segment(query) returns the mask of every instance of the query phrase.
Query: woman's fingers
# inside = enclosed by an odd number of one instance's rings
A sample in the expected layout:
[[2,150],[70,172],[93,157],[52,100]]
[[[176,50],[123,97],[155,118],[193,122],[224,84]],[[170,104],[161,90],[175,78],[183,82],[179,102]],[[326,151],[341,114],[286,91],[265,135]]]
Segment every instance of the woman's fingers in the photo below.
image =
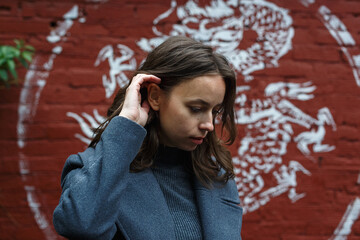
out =
[[142,87],[146,87],[149,83],[153,83],[158,84],[161,82],[160,78],[157,77],[153,75],[143,74],[137,74],[133,79],[131,85],[130,83],[130,87],[132,84]]
[[133,77],[131,84],[127,88],[124,102],[123,107],[119,115],[130,119],[134,121],[143,126],[146,124],[148,116],[149,109],[150,109],[149,105],[146,100],[141,105],[141,97],[140,90],[142,87],[146,87],[149,83],[153,83],[158,84],[161,82],[160,78],[153,75],[143,74],[138,74]]

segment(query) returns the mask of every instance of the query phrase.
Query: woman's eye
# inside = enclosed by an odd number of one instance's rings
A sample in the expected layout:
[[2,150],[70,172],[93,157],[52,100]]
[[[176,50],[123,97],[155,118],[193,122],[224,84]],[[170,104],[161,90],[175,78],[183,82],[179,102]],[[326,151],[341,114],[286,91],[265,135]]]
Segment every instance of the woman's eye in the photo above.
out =
[[203,110],[199,107],[190,107],[191,112],[196,113],[202,112],[200,111]]

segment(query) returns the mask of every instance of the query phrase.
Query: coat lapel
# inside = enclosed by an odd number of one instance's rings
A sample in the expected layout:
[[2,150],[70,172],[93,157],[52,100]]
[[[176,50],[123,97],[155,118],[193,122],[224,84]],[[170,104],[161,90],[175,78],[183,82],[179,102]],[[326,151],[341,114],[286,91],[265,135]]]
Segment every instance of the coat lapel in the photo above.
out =
[[225,239],[229,240],[236,239],[241,239],[240,235],[242,219],[242,209],[239,205],[239,198],[235,183],[232,179],[225,185],[214,183],[214,186],[210,189],[205,188],[198,180],[195,180],[195,192],[202,224],[204,237],[205,240],[220,240]]
[[129,239],[170,240],[175,240],[175,227],[168,208],[166,201],[158,183],[151,169],[143,170],[145,171],[130,174],[129,181],[124,195],[121,200],[124,204],[121,205],[119,220],[121,221],[121,229]]

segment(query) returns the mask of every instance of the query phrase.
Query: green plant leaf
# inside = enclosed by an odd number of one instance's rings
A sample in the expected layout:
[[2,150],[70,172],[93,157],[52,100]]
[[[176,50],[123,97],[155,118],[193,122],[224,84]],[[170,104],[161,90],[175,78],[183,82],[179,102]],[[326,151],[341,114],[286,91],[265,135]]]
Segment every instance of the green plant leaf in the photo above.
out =
[[10,59],[11,59],[20,55],[20,51],[14,47],[10,46],[3,46],[3,48],[1,50],[4,55],[5,58]]
[[29,66],[29,65],[24,58],[19,58],[19,62],[26,68],[30,67]]
[[[27,68],[29,67],[29,64],[32,60],[35,49],[32,45],[25,45],[24,40],[20,39],[14,39],[15,46],[4,45],[0,45],[0,79],[4,82],[7,87],[11,87],[8,80],[12,77],[16,80],[11,82],[18,84],[18,77],[16,69],[20,64]],[[16,64],[16,59],[20,62]]]
[[14,41],[16,44],[16,48],[20,49],[24,47],[24,40],[20,39],[22,40],[15,39]]
[[8,75],[6,71],[7,70],[1,69],[0,70],[0,76],[1,80],[5,82],[6,81],[8,81]]
[[33,52],[34,50],[35,52],[35,48],[34,47],[30,45],[26,45],[25,48],[26,49]]
[[21,51],[19,49],[13,48],[11,50],[12,54],[13,52],[14,57],[19,58],[20,56]]
[[1,46],[0,49],[1,54],[5,59],[7,57],[7,53],[8,49],[6,48],[9,46]]
[[32,52],[26,51],[25,51],[21,53],[21,56],[26,60],[29,62],[31,62],[32,58]]
[[21,48],[21,44],[19,40],[15,39],[14,41],[16,45],[16,48],[20,49]]
[[0,66],[4,64],[5,64],[7,59],[1,56],[0,57]]
[[14,78],[17,79],[17,74],[15,68],[15,64],[14,60],[7,60],[7,63],[8,69]]

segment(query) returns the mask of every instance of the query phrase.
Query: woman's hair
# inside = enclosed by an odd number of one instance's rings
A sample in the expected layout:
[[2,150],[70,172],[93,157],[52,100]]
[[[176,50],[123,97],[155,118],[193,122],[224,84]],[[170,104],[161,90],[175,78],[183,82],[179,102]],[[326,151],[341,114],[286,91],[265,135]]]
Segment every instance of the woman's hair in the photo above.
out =
[[[209,75],[220,75],[224,80],[226,87],[224,99],[221,106],[219,118],[221,121],[221,138],[218,138],[215,131],[209,132],[204,140],[204,142],[191,152],[192,164],[193,171],[199,180],[206,186],[210,184],[215,180],[226,183],[229,179],[234,177],[232,161],[230,153],[223,144],[231,145],[234,141],[237,133],[234,117],[234,112],[233,108],[236,94],[236,79],[235,74],[225,57],[220,54],[214,52],[212,48],[189,38],[181,36],[176,36],[169,38],[149,53],[146,59],[140,67],[135,71],[134,76],[140,73],[151,74],[160,78],[162,82],[158,85],[166,94],[175,86],[183,82],[200,76]],[[159,146],[159,139],[158,135],[159,125],[159,120],[155,111],[150,108],[148,120],[145,126],[147,134],[137,155],[130,165],[130,171],[135,172],[141,171],[153,165],[153,161]],[[108,110],[106,121],[99,126],[95,131],[95,136],[89,146],[94,148],[99,141],[102,133],[112,118],[119,115],[122,108],[125,97],[126,87],[119,90],[112,104]],[[141,91],[142,101],[147,99],[147,89],[142,87]],[[221,169],[225,171],[220,174]],[[224,141],[224,135],[227,135]]]

